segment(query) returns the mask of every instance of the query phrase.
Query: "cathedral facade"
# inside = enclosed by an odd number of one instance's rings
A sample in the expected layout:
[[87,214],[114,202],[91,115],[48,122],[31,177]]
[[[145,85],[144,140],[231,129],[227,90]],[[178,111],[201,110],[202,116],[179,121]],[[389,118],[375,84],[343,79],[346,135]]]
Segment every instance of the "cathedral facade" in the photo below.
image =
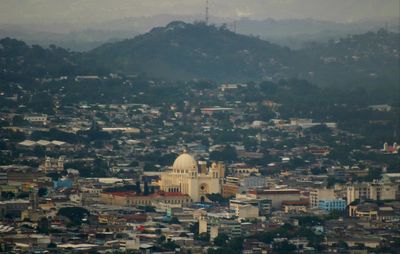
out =
[[221,183],[225,172],[224,165],[220,163],[214,163],[208,169],[205,162],[201,162],[199,167],[198,163],[192,156],[185,152],[178,157],[173,164],[171,171],[162,172],[161,176],[160,189],[166,192],[180,192],[184,194],[188,194],[194,202],[201,202],[205,200],[206,194],[217,193],[221,193]]

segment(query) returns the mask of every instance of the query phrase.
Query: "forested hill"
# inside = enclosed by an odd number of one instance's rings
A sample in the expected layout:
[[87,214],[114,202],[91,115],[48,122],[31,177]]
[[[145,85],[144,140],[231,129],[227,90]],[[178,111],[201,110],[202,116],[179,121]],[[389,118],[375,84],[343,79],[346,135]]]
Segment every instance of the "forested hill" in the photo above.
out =
[[391,32],[382,29],[376,32],[372,32],[356,35],[350,35],[339,40],[332,40],[325,44],[314,44],[304,49],[297,51],[298,56],[292,64],[293,69],[303,77],[312,81],[317,84],[329,86],[331,85],[344,87],[353,86],[373,86],[378,84],[383,85],[398,86],[399,82],[400,61],[400,34]]
[[295,51],[255,38],[234,33],[222,27],[207,26],[203,23],[195,24],[189,24],[181,22],[174,22],[165,27],[156,28],[146,34],[130,39],[115,43],[106,44],[90,52],[89,56],[96,64],[115,71],[121,71],[125,73],[145,73],[153,77],[173,79],[182,79],[203,78],[222,81],[242,81],[266,79],[275,80],[292,77],[303,78],[323,86],[332,85],[336,86],[388,84],[397,84],[399,75],[399,34],[385,31],[371,32],[359,35],[354,35],[338,40],[332,40],[326,44],[313,44],[306,48]]
[[291,78],[306,79],[320,86],[384,86],[393,87],[399,84],[399,34],[383,30],[352,36],[324,44],[314,44],[304,49],[294,51],[254,37],[234,33],[223,27],[208,26],[203,23],[190,24],[182,22],[173,22],[165,27],[156,28],[145,34],[118,42],[105,44],[89,52],[77,53],[53,46],[46,49],[36,46],[29,46],[22,42],[10,39],[0,40],[0,67],[2,71],[0,79],[7,80],[52,76],[119,73],[124,74],[145,74],[150,77],[174,80],[207,79],[223,82],[233,82],[263,80],[277,80]]
[[70,56],[70,53],[60,48],[54,48],[44,49],[39,46],[27,46],[24,42],[8,38],[4,39],[0,40],[0,67],[2,71],[1,79],[12,80],[19,80],[25,77],[40,77],[44,76],[48,73],[56,74],[60,74],[64,72],[73,72],[73,63],[67,61]]
[[72,52],[54,45],[50,45],[48,48],[44,48],[37,45],[30,46],[23,42],[18,40],[8,38],[0,39],[0,68],[1,72],[0,77],[0,81],[28,81],[37,78],[55,77],[95,73],[99,71],[91,65],[87,66],[81,64],[83,58],[84,58],[83,54]]
[[281,73],[289,65],[292,54],[288,48],[283,48],[257,38],[236,34],[222,27],[207,26],[203,23],[189,24],[182,22],[173,22],[165,27],[155,28],[148,33],[134,38],[115,43],[106,44],[88,53],[98,64],[102,64],[115,71],[122,71],[126,73],[144,72],[150,76],[173,79],[207,78],[208,79],[234,81],[255,80]]

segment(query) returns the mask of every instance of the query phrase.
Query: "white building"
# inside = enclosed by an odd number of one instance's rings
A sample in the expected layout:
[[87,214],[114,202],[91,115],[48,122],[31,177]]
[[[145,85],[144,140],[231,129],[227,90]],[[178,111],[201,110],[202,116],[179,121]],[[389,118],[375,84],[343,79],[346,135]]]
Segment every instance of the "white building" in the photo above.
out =
[[43,115],[32,115],[24,116],[24,120],[26,120],[30,122],[36,123],[40,123],[44,124],[47,123],[48,117],[46,114],[41,114]]

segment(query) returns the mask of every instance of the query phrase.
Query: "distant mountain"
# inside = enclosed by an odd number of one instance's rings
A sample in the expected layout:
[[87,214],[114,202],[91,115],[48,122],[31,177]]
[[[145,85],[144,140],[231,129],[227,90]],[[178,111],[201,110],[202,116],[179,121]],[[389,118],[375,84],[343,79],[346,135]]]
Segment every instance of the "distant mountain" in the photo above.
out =
[[[160,15],[141,17],[129,17],[97,23],[87,24],[81,24],[77,22],[71,21],[71,23],[25,24],[0,24],[0,38],[5,37],[10,37],[22,40],[30,44],[38,44],[45,47],[51,44],[53,44],[76,51],[85,51],[90,50],[104,43],[133,37],[139,34],[147,33],[154,27],[164,26],[175,20],[180,20],[189,23],[205,19],[202,15],[178,15],[160,14]],[[357,34],[364,33],[368,31],[376,31],[384,27],[391,31],[399,32],[398,18],[386,18],[382,20],[367,20],[341,23],[329,21],[324,21],[309,19],[285,20],[268,19],[262,20],[256,20],[245,18],[240,19],[217,17],[212,16],[210,19],[212,23],[218,26],[226,24],[229,29],[238,33],[246,35],[258,36],[262,39],[270,41],[277,44],[295,49],[301,48],[311,42],[326,42],[330,39],[337,39],[352,34]]]
[[133,30],[124,31],[126,30],[87,29],[70,31],[51,31],[41,30],[35,27],[31,29],[19,26],[6,26],[4,27],[0,27],[0,38],[4,37],[8,37],[22,40],[28,44],[33,45],[40,45],[43,47],[47,47],[50,45],[57,45],[57,46],[76,51],[87,51],[95,48],[105,43],[133,37],[140,33]]
[[294,50],[265,41],[255,37],[238,34],[231,31],[224,26],[219,27],[207,25],[203,23],[186,23],[178,21],[163,27],[154,28],[149,32],[131,39],[105,44],[88,52],[80,53],[73,52],[57,47],[43,48],[39,46],[28,46],[23,42],[11,39],[0,40],[0,80],[9,80],[66,75],[85,75],[89,74],[104,75],[109,73],[132,74],[136,75],[145,74],[149,77],[174,80],[208,79],[220,82],[240,82],[266,80],[277,81],[281,79],[299,78],[308,80],[320,86],[357,86],[394,87],[399,85],[399,61],[400,57],[399,34],[382,30],[349,36],[322,44],[313,43],[300,50]]
[[234,33],[224,27],[208,26],[203,23],[192,24],[181,22],[173,22],[165,27],[154,28],[148,33],[121,42],[109,43],[92,50],[88,54],[93,61],[116,72],[121,71],[125,73],[145,73],[150,76],[172,79],[181,79],[204,78],[217,80],[238,81],[260,79],[274,75],[278,75],[286,69],[290,63],[292,52],[288,48],[284,48],[259,39]]
[[291,67],[297,72],[299,78],[305,78],[317,84],[327,86],[341,86],[343,87],[356,86],[364,87],[369,86],[390,86],[395,87],[400,84],[400,34],[391,32],[382,29],[376,32],[371,32],[355,35],[350,35],[344,38],[332,40],[325,44],[312,44],[303,49],[296,51],[297,56]]
[[399,54],[399,34],[383,30],[350,36],[323,44],[311,44],[307,47],[299,50],[291,50],[254,37],[234,33],[224,27],[208,26],[203,23],[190,24],[182,22],[173,22],[165,27],[155,28],[148,33],[124,41],[106,44],[90,51],[87,55],[91,61],[104,68],[117,72],[130,73],[145,73],[150,76],[171,79],[182,79],[203,78],[224,81],[273,80],[294,77],[310,80],[320,85],[348,86],[350,82],[370,84],[380,82],[395,82],[399,75],[392,75],[400,72],[398,68]]
[[330,21],[325,21],[309,19],[297,19],[277,20],[273,19],[255,20],[244,18],[228,24],[239,33],[249,35],[256,35],[263,39],[285,46],[288,46],[292,48],[301,48],[312,42],[328,42],[329,39],[338,39],[346,36],[350,34],[359,34],[371,31],[376,31],[382,28],[385,28],[390,31],[399,32],[398,18],[388,18],[384,20],[367,20],[352,22],[341,23]]
[[[144,17],[129,17],[98,23],[88,24],[84,25],[76,23],[24,24],[0,24],[0,38],[5,37],[15,38],[24,41],[29,44],[37,44],[46,47],[52,44],[56,45],[76,51],[87,51],[95,48],[105,43],[124,39],[128,38],[132,38],[137,35],[149,32],[154,27],[164,26],[173,21],[180,20],[187,22],[192,22],[203,19],[203,16],[183,15],[175,15],[161,14],[159,15]],[[221,24],[230,20],[212,17],[213,22]]]

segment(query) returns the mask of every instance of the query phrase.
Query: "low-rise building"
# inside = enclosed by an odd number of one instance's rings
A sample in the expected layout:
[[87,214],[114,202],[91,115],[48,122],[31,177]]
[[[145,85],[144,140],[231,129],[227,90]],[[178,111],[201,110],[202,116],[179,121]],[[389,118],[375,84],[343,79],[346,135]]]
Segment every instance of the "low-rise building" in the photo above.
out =
[[199,234],[206,233],[210,234],[210,240],[216,238],[219,234],[223,233],[227,235],[232,238],[239,237],[242,235],[241,227],[240,223],[236,220],[229,220],[225,219],[215,218],[205,217],[207,218],[201,218],[199,221]]
[[328,211],[342,211],[346,209],[346,201],[342,199],[328,199],[324,200],[319,200],[319,203],[318,207],[323,210]]
[[272,208],[277,210],[281,209],[283,200],[284,201],[300,201],[301,197],[301,195],[300,190],[294,189],[258,189],[249,192],[249,195],[256,198],[260,198],[267,199],[271,200]]
[[100,196],[100,200],[105,203],[110,205],[123,206],[150,205],[154,203],[158,203],[173,204],[184,206],[189,205],[192,201],[189,195],[178,192],[161,192],[153,194],[147,195],[137,195],[133,192],[123,192],[101,193]]
[[286,213],[292,213],[297,214],[302,213],[306,213],[308,209],[308,205],[309,205],[308,201],[302,200],[298,201],[283,201],[282,204],[282,210]]

